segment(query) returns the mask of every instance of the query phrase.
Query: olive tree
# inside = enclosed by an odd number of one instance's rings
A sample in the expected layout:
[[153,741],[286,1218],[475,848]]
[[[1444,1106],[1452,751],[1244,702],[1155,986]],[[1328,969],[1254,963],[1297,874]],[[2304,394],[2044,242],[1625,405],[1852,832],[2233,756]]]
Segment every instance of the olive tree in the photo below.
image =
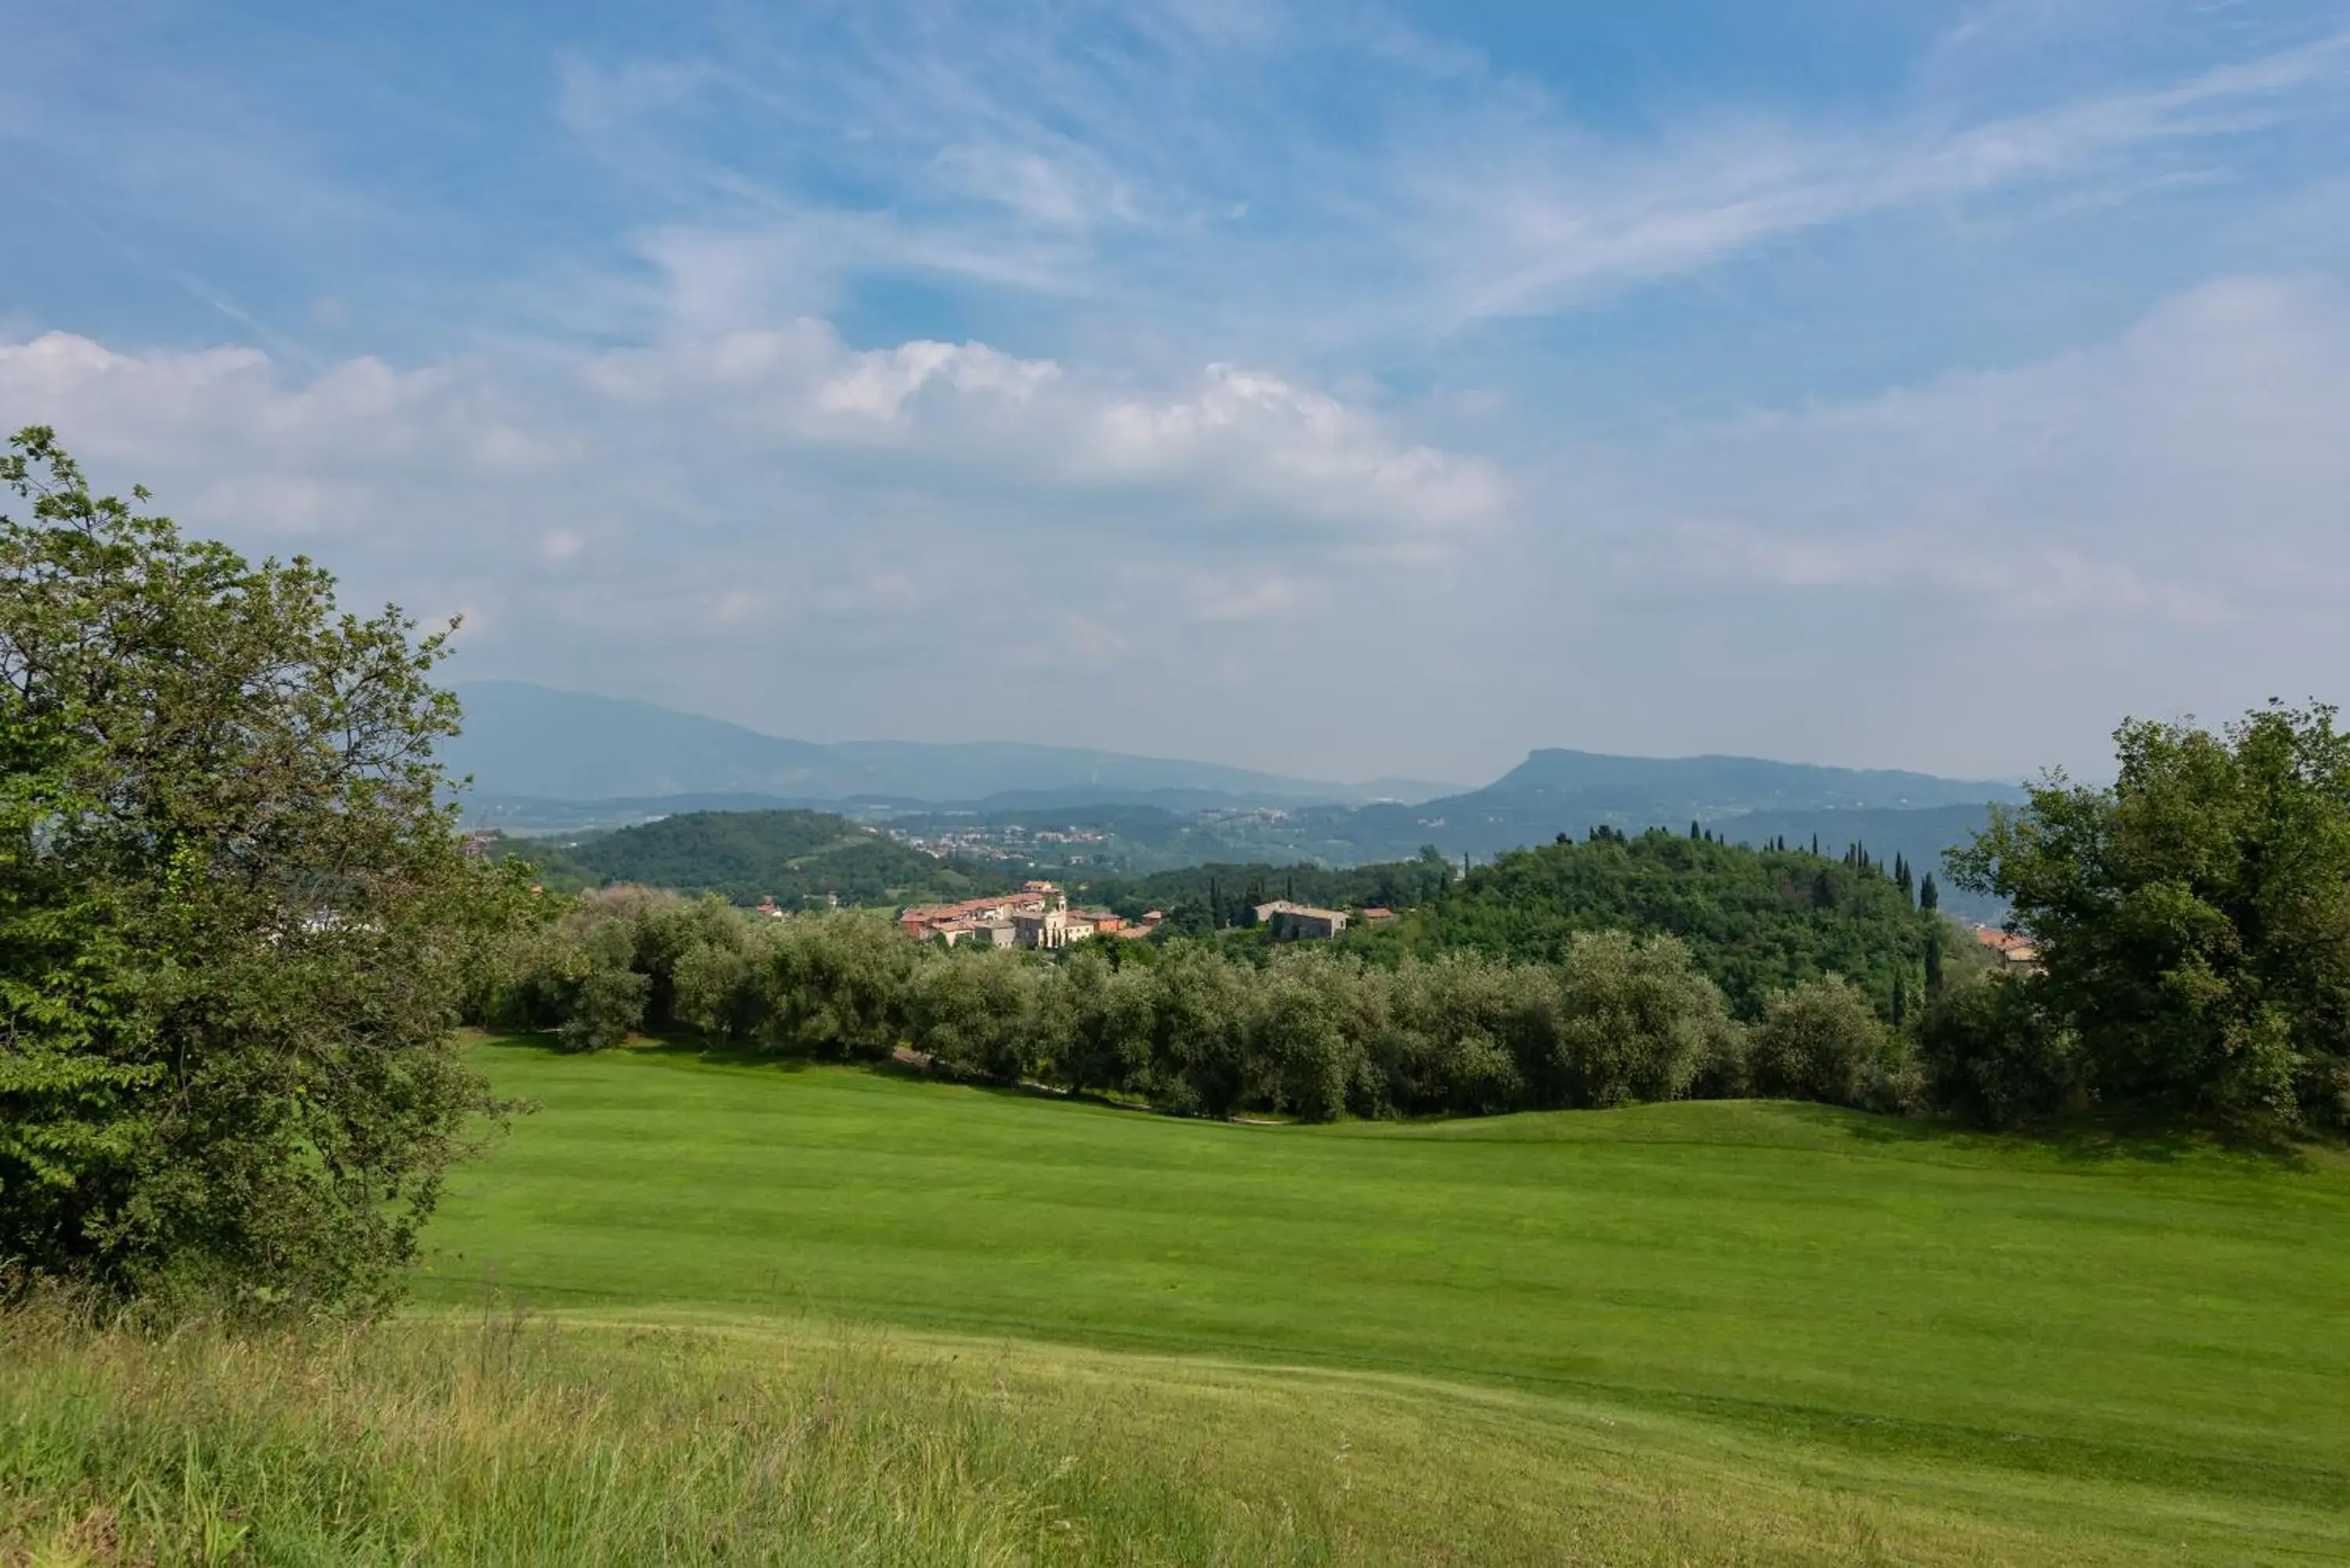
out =
[[1556,1050],[1557,1075],[1565,1088],[1564,1104],[1605,1107],[1636,1100],[1669,1100],[1685,1095],[1712,1054],[1717,1035],[1727,1026],[1727,1012],[1717,990],[1693,968],[1687,945],[1669,935],[1640,940],[1620,931],[1580,932],[1572,939],[1559,971],[1560,1015]]
[[1898,1047],[1867,999],[1842,977],[1831,975],[1773,993],[1767,1001],[1763,1019],[1752,1033],[1749,1069],[1753,1092],[1764,1096],[1803,1099],[1832,1105],[1884,1108],[1879,1085],[1898,1062]]

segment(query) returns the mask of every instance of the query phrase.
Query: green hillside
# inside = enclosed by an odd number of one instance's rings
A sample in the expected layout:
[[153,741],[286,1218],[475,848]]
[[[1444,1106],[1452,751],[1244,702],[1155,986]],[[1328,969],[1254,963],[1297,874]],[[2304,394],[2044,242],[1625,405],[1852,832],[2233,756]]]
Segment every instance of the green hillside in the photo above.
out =
[[[2332,1155],[2301,1166],[2177,1145],[2017,1144],[1811,1107],[1720,1102],[1440,1124],[1297,1128],[1217,1126],[833,1069],[783,1071],[654,1050],[577,1059],[509,1044],[481,1052],[500,1087],[544,1105],[488,1162],[463,1172],[432,1235],[424,1299],[461,1306],[490,1289],[567,1314],[619,1318],[845,1320],[918,1330],[1430,1380],[1533,1399],[1531,1420],[1623,1422],[1633,1457],[1671,1471],[1690,1434],[1742,1453],[1732,1489],[1771,1489],[1802,1474],[1881,1524],[1920,1504],[1945,1512],[1951,1534],[1877,1560],[1974,1559],[1943,1549],[1978,1531],[2023,1532],[1981,1561],[2320,1561],[2350,1550],[2350,1356],[2335,1320],[2350,1282],[2350,1172]],[[1690,1560],[1733,1561],[1718,1540]]]
[[1523,961],[1555,961],[1575,932],[1611,929],[1677,934],[1741,1015],[1754,1017],[1770,992],[1831,971],[1845,976],[1887,1010],[1897,982],[1914,999],[1924,991],[1924,946],[1937,928],[1916,909],[1911,897],[1881,871],[1797,850],[1761,850],[1657,832],[1627,838],[1612,835],[1506,854],[1471,873],[1390,930],[1351,938],[1371,951],[1464,949]]
[[692,892],[716,892],[739,904],[773,897],[786,908],[814,907],[834,895],[845,905],[871,906],[969,897],[1002,888],[1002,873],[965,866],[899,845],[835,815],[802,810],[687,813],[591,838],[553,854],[532,849],[555,870],[575,868],[590,881],[636,883]]

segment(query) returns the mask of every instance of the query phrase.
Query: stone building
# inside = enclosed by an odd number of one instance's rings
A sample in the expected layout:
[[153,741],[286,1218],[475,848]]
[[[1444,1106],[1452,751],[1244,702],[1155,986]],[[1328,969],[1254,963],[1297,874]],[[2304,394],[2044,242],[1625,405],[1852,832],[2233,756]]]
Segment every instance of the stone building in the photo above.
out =
[[1298,904],[1286,900],[1277,900],[1255,908],[1256,922],[1269,929],[1277,941],[1334,937],[1346,929],[1351,918],[1345,911]]

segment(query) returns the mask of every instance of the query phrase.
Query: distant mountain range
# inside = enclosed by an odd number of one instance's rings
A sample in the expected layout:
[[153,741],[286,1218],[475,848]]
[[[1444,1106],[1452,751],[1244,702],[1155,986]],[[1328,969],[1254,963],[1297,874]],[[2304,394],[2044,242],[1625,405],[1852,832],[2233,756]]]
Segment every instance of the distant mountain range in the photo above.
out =
[[[902,821],[936,841],[951,828],[962,844],[993,824],[1025,829],[1081,824],[1105,830],[1086,852],[1087,866],[1140,871],[1219,859],[1347,866],[1410,858],[1423,846],[1481,857],[1606,826],[1630,832],[1700,823],[1727,840],[1760,845],[1778,837],[1837,857],[1856,842],[1888,864],[1897,853],[1925,871],[1985,824],[1989,804],[2021,800],[2017,787],[1907,772],[1853,769],[1727,756],[1658,759],[1544,748],[1486,787],[1467,791],[1392,779],[1355,785],[1318,783],[1210,764],[1067,748],[1008,744],[941,745],[889,742],[823,744],[770,737],[733,724],[636,702],[492,681],[462,687],[466,732],[448,751],[452,770],[475,776],[468,817],[523,834],[579,835],[692,813],[819,809],[869,825]],[[1996,913],[1993,904],[1953,898],[1954,912]]]
[[1032,805],[1058,798],[1162,804],[1178,810],[1229,802],[1360,803],[1430,798],[1457,786],[1409,780],[1379,780],[1354,784],[1295,779],[1226,766],[1082,749],[1014,743],[946,744],[887,741],[822,743],[771,736],[729,722],[634,701],[515,682],[484,681],[457,688],[465,711],[465,731],[445,752],[452,774],[473,776],[483,798],[609,803],[675,796],[756,795],[761,805],[825,804],[860,798],[903,804],[971,802],[1008,795]]

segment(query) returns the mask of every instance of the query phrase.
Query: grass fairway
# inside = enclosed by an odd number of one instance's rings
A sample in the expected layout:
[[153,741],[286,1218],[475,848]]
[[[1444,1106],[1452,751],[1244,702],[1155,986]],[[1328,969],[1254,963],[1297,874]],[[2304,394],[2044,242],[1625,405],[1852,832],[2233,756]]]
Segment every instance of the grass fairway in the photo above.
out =
[[[2330,1156],[2303,1167],[2189,1147],[2044,1146],[1960,1137],[1806,1106],[1705,1103],[1430,1126],[1217,1127],[851,1071],[729,1064],[661,1049],[567,1059],[525,1044],[488,1044],[478,1054],[501,1089],[542,1103],[491,1158],[463,1174],[432,1234],[424,1301],[469,1305],[489,1287],[573,1319],[770,1321],[787,1337],[835,1320],[893,1325],[914,1339],[1014,1339],[1031,1369],[1125,1352],[1128,1369],[1231,1364],[1337,1415],[1359,1401],[1367,1433],[1378,1400],[1414,1397],[1607,1438],[1617,1461],[1696,1494],[1841,1498],[1909,1542],[1888,1561],[2350,1561],[2350,1171]],[[1582,1449],[1552,1457],[1563,1498]]]

